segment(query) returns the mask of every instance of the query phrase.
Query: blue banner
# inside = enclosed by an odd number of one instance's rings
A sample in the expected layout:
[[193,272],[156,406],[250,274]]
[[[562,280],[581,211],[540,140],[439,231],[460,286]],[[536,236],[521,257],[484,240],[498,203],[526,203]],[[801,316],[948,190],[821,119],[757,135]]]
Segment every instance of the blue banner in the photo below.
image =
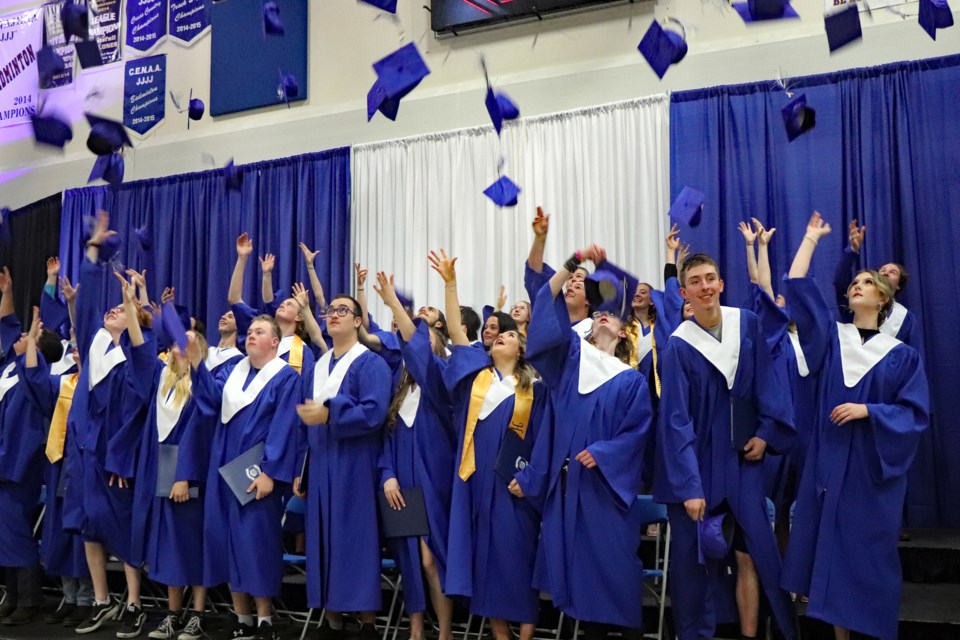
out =
[[210,25],[209,10],[210,0],[170,0],[169,13],[169,28],[171,37],[188,45],[192,44],[195,40],[208,31]]
[[126,9],[126,36],[125,41],[127,47],[140,52],[148,52],[161,42],[167,33],[168,0],[127,0]]
[[97,42],[103,65],[121,61],[120,38],[120,0],[98,0],[91,4],[89,14],[90,34]]
[[125,62],[124,79],[124,98],[123,125],[142,136],[162,122],[165,115],[165,95],[166,55],[162,54]]
[[64,71],[54,75],[47,88],[54,88],[68,85],[73,82],[74,54],[75,54],[73,45],[67,43],[62,27],[60,16],[63,0],[50,4],[44,5],[44,40],[45,46],[51,47],[63,58],[65,65]]

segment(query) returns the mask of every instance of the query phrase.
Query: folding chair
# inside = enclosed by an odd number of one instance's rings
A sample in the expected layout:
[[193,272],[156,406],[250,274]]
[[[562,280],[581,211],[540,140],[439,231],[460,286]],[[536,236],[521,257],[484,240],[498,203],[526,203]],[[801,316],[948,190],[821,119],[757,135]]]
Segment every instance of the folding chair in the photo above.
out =
[[[306,555],[284,553],[283,558],[284,566],[293,570],[292,575],[284,576],[284,584],[306,584]],[[315,609],[308,607],[307,612],[290,610],[284,602],[278,599],[279,607],[275,608],[276,613],[285,615],[296,622],[304,621],[299,640],[304,640]],[[297,496],[291,496],[287,501],[283,517],[286,519],[288,514],[305,515],[306,502]],[[323,612],[321,612],[319,620],[323,620]]]
[[[636,509],[641,528],[651,524],[660,524],[656,542],[655,568],[643,570],[644,585],[654,597],[659,609],[657,630],[656,634],[644,634],[644,637],[662,638],[664,625],[671,535],[666,506],[654,502],[651,495],[638,495]],[[660,553],[662,537],[664,541],[664,549],[662,559]],[[659,590],[654,587],[659,586]]]

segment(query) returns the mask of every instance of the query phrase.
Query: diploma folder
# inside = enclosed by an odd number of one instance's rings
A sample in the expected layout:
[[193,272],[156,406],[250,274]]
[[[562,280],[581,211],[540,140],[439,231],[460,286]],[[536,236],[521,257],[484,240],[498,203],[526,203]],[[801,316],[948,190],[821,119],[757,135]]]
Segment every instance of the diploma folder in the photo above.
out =
[[422,487],[400,488],[406,506],[399,510],[393,509],[390,505],[382,491],[378,492],[378,505],[383,534],[387,538],[393,538],[429,535],[429,529]]
[[512,430],[508,429],[501,443],[497,459],[494,468],[495,473],[509,485],[514,478],[515,474],[526,467],[532,450],[532,445],[524,440]]
[[[169,498],[173,485],[176,480],[176,473],[179,445],[160,444],[158,452],[158,467],[155,497]],[[199,497],[199,489],[195,486],[191,486],[188,491],[189,498],[193,499]]]
[[264,443],[259,443],[246,451],[230,462],[220,467],[218,472],[239,501],[241,505],[245,505],[255,499],[256,495],[255,491],[247,493],[249,486],[261,473],[260,465],[264,450]]
[[755,436],[758,428],[758,414],[752,399],[731,398],[731,447],[741,454],[748,441]]

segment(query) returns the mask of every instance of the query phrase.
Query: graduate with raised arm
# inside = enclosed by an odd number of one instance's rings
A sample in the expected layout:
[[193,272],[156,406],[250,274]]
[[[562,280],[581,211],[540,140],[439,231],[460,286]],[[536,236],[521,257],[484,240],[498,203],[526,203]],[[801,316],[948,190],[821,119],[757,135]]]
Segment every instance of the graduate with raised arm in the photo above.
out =
[[[315,355],[310,345],[305,342],[304,319],[300,313],[300,307],[292,297],[282,300],[269,315],[274,317],[281,331],[281,339],[277,354],[300,374],[304,371],[311,371],[315,362]],[[228,301],[233,312],[239,335],[246,335],[253,318],[259,314],[258,310],[245,303],[242,298],[243,281],[246,264],[253,250],[253,242],[245,232],[236,239],[237,261],[229,284]],[[273,262],[273,254],[268,254],[268,263],[264,265],[265,275],[262,289],[265,296],[270,289],[270,299],[264,301],[269,304],[273,302],[272,288],[267,282]]]
[[46,357],[53,361],[60,360],[62,348],[56,335],[46,330],[41,337],[39,326],[33,327],[29,335],[21,332],[21,324],[14,313],[13,282],[9,271],[5,265],[0,272],[0,514],[0,567],[6,567],[7,591],[2,612],[3,624],[9,626],[29,623],[43,604],[41,589],[42,573],[38,546],[33,534],[38,495],[44,478],[43,445],[46,433],[45,416],[30,400],[28,388],[23,381],[29,341],[33,341],[32,351],[35,358],[39,340]]
[[56,257],[49,257],[47,261],[47,277],[40,300],[39,308],[42,322],[47,317],[51,322],[44,322],[44,327],[60,335],[63,354],[60,360],[54,363],[48,363],[51,375],[73,374],[79,370],[75,358],[75,340],[70,340],[72,329],[72,316],[76,313],[68,310],[67,306],[58,296],[58,281],[60,269],[60,260]]
[[334,296],[324,313],[328,335],[333,339],[333,345],[303,377],[305,403],[297,407],[308,445],[308,479],[305,493],[299,489],[300,477],[294,487],[297,495],[306,499],[307,599],[309,607],[325,609],[325,634],[344,636],[342,612],[360,612],[361,625],[356,637],[366,640],[375,640],[374,619],[382,604],[380,585],[380,551],[377,504],[377,461],[381,448],[382,429],[392,393],[390,371],[382,359],[357,341],[362,318],[360,304],[346,293]]
[[238,328],[236,319],[232,310],[227,310],[220,318],[218,322],[218,330],[220,337],[217,346],[208,345],[205,359],[206,369],[214,376],[220,367],[227,364],[234,364],[243,358],[244,354],[240,348],[242,345],[238,343]]
[[[81,450],[82,473],[83,537],[96,600],[87,619],[76,628],[77,633],[89,633],[98,629],[116,614],[120,606],[110,598],[106,574],[107,553],[113,554],[123,561],[127,587],[127,603],[120,611],[118,637],[134,637],[140,633],[146,617],[140,603],[140,569],[131,564],[132,483],[144,413],[133,400],[127,374],[130,344],[127,330],[129,308],[122,304],[102,313],[103,289],[107,282],[116,282],[101,263],[101,248],[116,232],[109,230],[109,215],[101,210],[86,246],[85,258],[81,263],[77,297],[75,330],[79,351],[85,364],[77,385],[86,385],[88,392],[86,417],[78,431],[82,436],[77,443]],[[141,325],[149,322],[149,315],[134,301],[132,310],[139,316]]]
[[765,452],[788,451],[794,439],[793,415],[788,396],[773,369],[773,363],[756,315],[747,310],[720,306],[723,285],[716,262],[705,254],[693,254],[683,262],[679,278],[683,297],[691,304],[694,316],[680,325],[671,337],[664,358],[654,489],[654,500],[667,504],[672,533],[670,585],[674,619],[679,640],[695,640],[713,636],[716,622],[714,598],[721,558],[703,558],[698,546],[698,530],[705,518],[730,513],[736,522],[733,537],[737,571],[737,598],[742,638],[755,638],[759,623],[760,587],[766,596],[776,622],[787,638],[796,637],[795,622],[789,596],[779,588],[781,558],[766,515],[762,462]]
[[[224,364],[214,377],[204,375],[205,363],[198,365],[192,389],[194,400],[202,412],[214,411],[218,417],[210,449],[204,501],[204,549],[219,551],[204,553],[203,584],[209,588],[228,582],[237,619],[232,638],[240,640],[277,637],[272,629],[272,599],[280,593],[283,572],[281,519],[283,511],[280,495],[284,486],[292,483],[298,470],[298,418],[295,410],[302,394],[301,378],[276,354],[281,338],[278,324],[271,316],[259,315],[250,324],[246,340],[246,357],[234,364]],[[258,445],[264,445],[259,466],[260,472],[245,490],[256,498],[243,506],[219,472],[220,467],[235,460]],[[182,463],[178,459],[178,474],[185,478],[198,478],[201,472],[195,466],[205,462],[187,457]],[[255,601],[259,629],[254,628],[251,598]]]
[[[630,364],[632,347],[624,328],[636,280],[605,261],[604,249],[593,245],[575,253],[536,295],[527,344],[527,357],[550,389],[555,419],[551,428],[541,431],[528,466],[517,473],[509,488],[512,494],[544,505],[535,585],[552,596],[555,607],[579,621],[586,640],[602,640],[613,627],[640,634],[643,567],[637,555],[642,531],[629,515],[641,486],[642,464],[651,428],[651,403],[646,379]],[[560,296],[564,284],[583,259],[599,265],[590,277],[614,286],[617,295],[594,308],[593,329],[588,340],[582,340],[570,326],[565,301]]]
[[787,295],[809,368],[821,372],[813,435],[800,482],[793,527],[784,566],[783,587],[809,597],[807,615],[833,624],[837,640],[848,640],[851,630],[882,638],[896,638],[902,578],[897,548],[907,477],[922,432],[929,424],[929,391],[920,356],[915,349],[880,331],[893,301],[893,287],[875,271],[860,271],[847,289],[847,305],[854,313],[853,324],[836,323],[814,280],[806,277],[816,244],[831,230],[815,212],[789,272]]
[[539,514],[530,501],[511,496],[507,482],[494,470],[505,439],[517,437],[531,449],[543,424],[548,419],[548,392],[524,357],[525,339],[516,331],[501,333],[488,353],[470,345],[461,323],[454,258],[448,258],[444,251],[430,253],[430,265],[444,279],[446,311],[453,350],[443,377],[454,406],[458,440],[447,553],[446,595],[469,598],[472,615],[490,618],[496,640],[510,640],[509,621],[520,623],[520,640],[531,640],[538,614],[538,590],[531,586],[540,524]]
[[[169,610],[158,627],[149,634],[149,638],[176,638],[183,632],[184,640],[202,637],[202,619],[207,592],[203,585],[203,502],[196,496],[190,497],[189,484],[205,481],[205,477],[189,477],[180,468],[186,468],[189,456],[203,452],[207,458],[216,415],[209,405],[198,405],[193,399],[193,377],[212,375],[205,369],[196,369],[206,351],[206,341],[193,331],[186,332],[187,348],[181,351],[175,334],[169,336],[172,341],[169,358],[164,362],[156,357],[155,339],[144,339],[135,320],[128,323],[131,346],[131,385],[138,400],[148,409],[138,457],[137,482],[134,488],[134,507],[137,514],[132,529],[131,554],[133,564],[150,566],[150,579],[167,586]],[[161,469],[161,458],[166,458],[173,446],[177,453],[172,457],[174,483],[168,494],[158,497],[158,480],[168,469]],[[192,586],[193,608],[188,617],[183,614],[183,598],[185,586]],[[132,286],[123,282],[125,305],[132,306]],[[185,436],[188,431],[197,431],[189,441]],[[162,313],[169,314],[173,309],[171,304]]]
[[425,578],[440,628],[440,640],[450,640],[452,633],[452,603],[443,593],[445,575],[450,503],[456,441],[450,398],[443,381],[446,341],[440,331],[430,327],[424,319],[411,320],[393,285],[393,278],[380,271],[374,289],[392,313],[400,340],[404,370],[389,409],[383,447],[379,461],[380,485],[391,507],[398,510],[405,507],[404,490],[418,486],[423,492],[430,534],[420,537],[388,538],[387,543],[400,568],[404,586],[404,607],[410,618],[410,640],[423,640],[426,597],[423,586]]
[[[525,265],[524,286],[531,300],[535,299],[542,286],[547,283],[555,271],[543,261],[546,240],[549,229],[549,215],[544,215],[542,207],[538,207],[532,226],[534,233],[534,239]],[[584,267],[578,267],[570,276],[565,284],[564,298],[568,308],[568,314],[572,326],[582,338],[588,337],[592,324],[590,309],[582,283],[589,273]]]

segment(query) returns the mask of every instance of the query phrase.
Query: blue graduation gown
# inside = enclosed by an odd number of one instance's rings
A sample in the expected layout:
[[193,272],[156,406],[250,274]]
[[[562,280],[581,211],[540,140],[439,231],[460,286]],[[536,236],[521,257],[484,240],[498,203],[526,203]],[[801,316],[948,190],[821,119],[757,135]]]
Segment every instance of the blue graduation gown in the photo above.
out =
[[[454,468],[447,558],[446,595],[470,598],[470,611],[473,615],[525,623],[536,623],[538,611],[538,592],[532,585],[540,521],[539,514],[529,500],[516,498],[509,493],[506,482],[493,471],[501,444],[514,412],[514,397],[507,398],[484,419],[478,420],[474,433],[476,470],[466,482],[458,474],[472,386],[478,373],[491,365],[491,359],[484,351],[468,346],[454,346],[443,378],[454,402],[458,439]],[[525,439],[533,446],[543,421],[549,419],[547,389],[538,381],[534,386],[534,399]]]
[[[221,366],[216,377],[200,374],[193,380],[193,394],[199,410],[216,415],[204,496],[204,548],[217,551],[203,554],[203,584],[209,588],[228,581],[232,591],[250,594],[255,597],[274,597],[280,594],[283,569],[283,555],[281,521],[282,513],[281,495],[284,484],[290,484],[299,470],[297,463],[297,429],[299,422],[295,407],[301,400],[301,381],[294,368],[285,367],[275,374],[250,404],[240,410],[226,423],[221,422],[220,414],[224,385],[237,364]],[[266,498],[241,506],[218,470],[259,443],[266,443],[260,469],[276,482],[273,492]],[[178,476],[183,474],[182,479],[198,478],[198,461],[178,460]],[[243,385],[244,390],[256,376],[257,370],[252,368]],[[205,364],[201,363],[197,370],[206,370]]]
[[[703,497],[710,512],[727,506],[739,524],[776,621],[787,638],[795,635],[792,606],[786,593],[779,589],[781,558],[766,513],[762,462],[746,462],[731,443],[731,400],[735,398],[752,402],[758,415],[757,436],[767,441],[767,454],[790,450],[794,436],[792,407],[776,373],[756,315],[740,309],[739,356],[731,390],[724,375],[697,349],[674,333],[664,356],[660,418],[653,494],[656,501],[668,505],[673,537],[671,552],[671,598],[678,637],[682,640],[695,640],[712,636],[715,626],[714,596],[719,575],[716,562],[699,565],[697,553],[697,525],[685,513],[683,501]],[[723,326],[724,336],[729,337],[731,326]]]
[[[799,489],[793,527],[784,566],[783,587],[809,596],[808,615],[865,634],[887,638],[896,638],[902,578],[897,550],[907,473],[914,457],[921,432],[928,426],[928,384],[917,350],[899,343],[851,386],[846,384],[839,336],[840,326],[832,321],[828,307],[812,279],[790,279],[787,284],[788,295],[810,368],[821,370],[814,429]],[[869,417],[837,427],[828,417],[834,407],[847,402],[867,404]]]
[[[651,429],[650,397],[646,380],[636,369],[624,368],[591,390],[581,394],[578,386],[583,372],[582,350],[597,350],[571,330],[563,296],[553,296],[548,284],[543,286],[534,303],[531,325],[528,332],[527,357],[550,389],[554,419],[539,435],[529,465],[515,476],[528,498],[544,504],[535,585],[551,594],[555,606],[577,620],[612,624],[632,628],[641,628],[642,563],[637,554],[642,533],[629,514],[641,485],[642,464]],[[590,451],[598,465],[590,470],[574,459],[582,450]],[[564,485],[561,478],[565,464],[568,468]]]
[[[161,445],[184,445],[184,434],[191,429],[205,430],[208,438],[216,417],[209,405],[199,406],[191,397],[187,399],[177,422],[161,444],[159,440],[156,399],[166,364],[155,357],[156,345],[151,341],[132,349],[133,367],[138,373],[134,382],[137,395],[147,410],[147,418],[141,441],[134,495],[134,507],[137,514],[132,527],[131,556],[133,566],[149,565],[151,579],[162,584],[181,586],[201,584],[203,579],[203,497],[177,504],[166,497],[156,497],[159,449]],[[178,467],[180,455],[190,455],[190,451],[181,447],[178,451]],[[210,374],[205,370],[191,374],[194,378]]]
[[[382,605],[380,586],[380,551],[377,504],[377,462],[381,447],[381,430],[390,402],[391,373],[383,360],[373,352],[365,351],[350,364],[337,394],[326,402],[329,409],[329,419],[326,425],[304,426],[309,450],[309,471],[307,487],[306,534],[307,550],[307,597],[309,606],[334,611],[377,611]],[[304,395],[314,399],[314,369],[304,376]],[[327,366],[327,361],[321,359],[316,366]]]
[[[445,584],[447,540],[452,482],[451,470],[455,466],[456,434],[453,423],[453,409],[442,377],[447,361],[433,354],[428,327],[424,321],[417,319],[417,331],[408,343],[403,343],[402,352],[406,368],[420,390],[420,400],[413,424],[409,425],[398,416],[395,424],[387,430],[379,462],[381,490],[387,479],[396,478],[402,491],[410,487],[422,487],[430,532],[424,539],[434,558],[441,584]],[[389,547],[400,568],[403,584],[404,605],[408,614],[423,611],[426,605],[419,537],[386,539]]]
[[[238,333],[238,348],[245,352],[245,348],[241,344],[245,345],[246,336],[250,325],[256,316],[269,311],[267,314],[273,316],[276,311],[276,306],[269,306],[262,310],[257,310],[242,302],[230,306],[233,312],[237,323]],[[315,364],[315,354],[313,345],[305,341],[303,347],[303,351],[301,367],[301,375],[306,371],[312,371]],[[281,359],[285,361],[289,361],[289,351],[280,355]]]
[[[42,526],[42,544],[40,550],[40,557],[47,575],[90,579],[83,542],[77,530],[68,528],[65,523],[65,498],[56,496],[63,474],[67,474],[68,466],[67,460],[77,457],[78,453],[73,443],[69,427],[70,421],[68,413],[68,429],[64,444],[63,458],[52,464],[43,457],[46,508]],[[61,376],[50,375],[48,366],[43,359],[42,355],[38,353],[38,367],[24,368],[21,383],[26,385],[25,390],[31,403],[48,420],[53,416],[60,390]],[[64,490],[70,485],[64,477]],[[75,393],[75,399],[79,393],[79,388]]]

